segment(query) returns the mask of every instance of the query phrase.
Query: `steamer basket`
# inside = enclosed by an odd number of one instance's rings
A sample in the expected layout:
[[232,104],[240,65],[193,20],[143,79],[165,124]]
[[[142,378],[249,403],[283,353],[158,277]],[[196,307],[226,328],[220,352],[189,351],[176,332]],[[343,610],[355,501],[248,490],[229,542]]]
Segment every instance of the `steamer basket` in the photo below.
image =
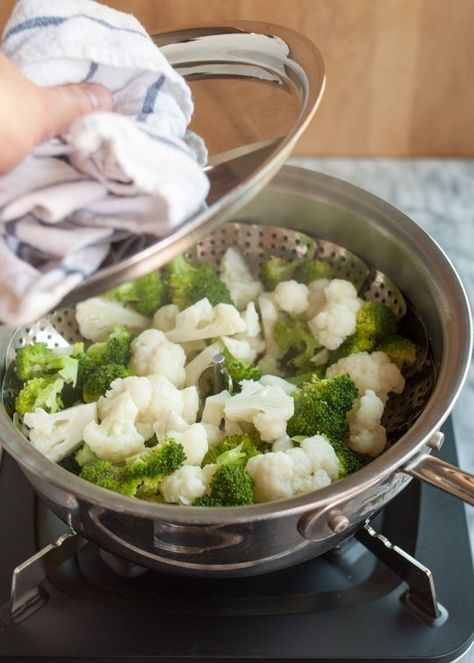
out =
[[[401,490],[412,475],[426,479],[427,470],[431,470],[431,481],[467,500],[474,500],[474,479],[452,467],[434,477],[429,447],[439,443],[438,429],[451,410],[464,380],[470,358],[471,332],[467,300],[456,273],[437,245],[407,217],[377,198],[338,180],[287,166],[271,184],[241,213],[238,223],[228,223],[199,242],[190,255],[197,260],[218,260],[227,246],[239,246],[255,271],[264,255],[304,256],[313,246],[316,254],[332,263],[338,276],[353,279],[363,297],[382,301],[410,322],[407,331],[424,349],[402,395],[389,401],[385,420],[392,444],[388,450],[357,473],[324,489],[290,499],[243,507],[215,509],[153,504],[111,493],[85,482],[43,458],[12,425],[5,412],[0,420],[0,435],[6,447],[18,461],[31,482],[55,512],[81,534],[118,555],[149,567],[199,575],[241,575],[262,572],[293,564],[323,553],[355,530]],[[5,357],[11,359],[17,346],[36,340],[61,345],[79,339],[72,309],[64,309],[33,325],[18,330],[11,338]],[[334,527],[335,515],[344,526]]]

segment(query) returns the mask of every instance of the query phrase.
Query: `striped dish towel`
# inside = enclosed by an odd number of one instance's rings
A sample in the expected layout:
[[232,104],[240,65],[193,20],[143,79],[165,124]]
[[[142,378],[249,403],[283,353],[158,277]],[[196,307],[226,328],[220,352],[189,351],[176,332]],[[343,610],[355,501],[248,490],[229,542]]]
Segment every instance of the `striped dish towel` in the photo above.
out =
[[91,0],[21,0],[16,6],[4,32],[1,50],[36,84],[47,86],[89,81],[103,85],[113,93],[116,113],[99,112],[84,116],[73,125],[67,135],[40,145],[31,156],[0,179],[0,261],[2,272],[2,287],[0,291],[0,321],[9,324],[20,324],[37,319],[53,308],[67,293],[95,271],[105,259],[118,259],[128,247],[127,242],[140,243],[145,235],[164,236],[203,207],[209,184],[202,168],[207,156],[202,140],[187,130],[193,109],[190,91],[183,78],[174,71],[137,20]]

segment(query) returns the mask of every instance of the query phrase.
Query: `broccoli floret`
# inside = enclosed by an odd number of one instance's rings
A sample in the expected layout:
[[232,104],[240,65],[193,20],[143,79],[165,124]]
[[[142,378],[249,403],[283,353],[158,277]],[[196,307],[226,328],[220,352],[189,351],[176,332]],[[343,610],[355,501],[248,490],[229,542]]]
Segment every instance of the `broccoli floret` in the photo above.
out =
[[182,446],[173,439],[169,439],[155,447],[150,448],[130,459],[124,470],[125,477],[142,479],[146,477],[150,479],[158,479],[161,481],[162,477],[171,474],[180,468],[186,462],[186,455]]
[[332,266],[327,262],[316,259],[308,259],[298,264],[295,269],[292,278],[297,281],[304,284],[308,284],[315,280],[322,279],[332,279],[334,275]]
[[321,379],[325,377],[326,370],[326,366],[313,366],[311,370],[305,373],[301,373],[294,376],[284,378],[286,381],[297,386],[300,386],[304,383],[313,380],[317,379]]
[[77,355],[78,366],[76,383],[74,386],[69,383],[65,384],[61,396],[63,402],[65,407],[71,407],[78,402],[82,401],[83,386],[87,378],[93,371],[97,369],[97,365],[95,361],[83,352]]
[[371,352],[375,346],[375,342],[373,338],[360,335],[357,333],[347,338],[336,350],[335,350],[330,353],[328,364],[330,365],[336,362],[340,359],[354,353],[363,352]]
[[260,277],[265,287],[269,291],[273,291],[279,282],[292,280],[294,271],[298,263],[296,261],[290,260],[274,255],[270,255],[263,263],[260,269]]
[[251,380],[258,381],[262,376],[262,371],[258,367],[248,363],[237,360],[229,351],[225,346],[221,353],[224,356],[226,369],[234,385],[235,386],[243,380]]
[[287,425],[287,432],[290,437],[301,435],[309,437],[317,434],[324,435],[331,440],[344,440],[348,432],[348,427],[346,416],[358,394],[357,388],[349,375],[345,374],[332,379],[318,379],[315,375],[307,382],[303,383],[299,389],[292,394],[294,400],[295,410]]
[[84,479],[94,484],[106,489],[129,496],[135,496],[139,481],[129,477],[125,477],[121,467],[104,460],[96,460],[86,464],[82,469],[79,476]]
[[252,478],[242,466],[232,463],[220,466],[212,478],[210,484],[210,498],[222,506],[236,506],[254,503],[254,483]]
[[96,401],[107,392],[112,382],[116,379],[129,377],[132,373],[121,364],[112,364],[98,365],[93,372],[88,373],[83,385],[82,395],[84,403],[87,403]]
[[285,320],[278,320],[273,327],[273,332],[276,343],[284,354],[282,361],[283,365],[289,365],[291,369],[299,373],[306,372],[311,372],[315,367],[311,360],[317,350],[320,346],[311,333],[306,323],[302,320],[289,319]]
[[376,349],[385,352],[389,359],[401,369],[411,367],[415,365],[417,357],[417,349],[415,344],[411,341],[405,338],[395,335],[383,339],[377,346]]
[[[244,466],[249,458],[260,453],[258,447],[258,440],[248,434],[242,435],[230,435],[226,436],[216,445],[210,447],[203,460],[202,466],[215,463],[224,464],[241,460]],[[235,452],[233,456],[231,452]]]
[[338,479],[342,478],[360,469],[362,465],[360,461],[354,452],[346,446],[344,442],[337,440],[329,440],[334,450],[339,461],[339,466]]
[[84,443],[79,450],[75,453],[75,460],[78,465],[82,468],[87,464],[98,460],[98,458],[94,452],[90,448],[87,444]]
[[21,381],[25,382],[34,378],[41,377],[57,373],[67,382],[75,384],[77,377],[78,363],[77,359],[66,353],[55,352],[44,343],[40,342],[37,342],[24,346],[18,349],[16,353],[15,362],[17,376]]
[[37,408],[41,408],[49,413],[53,413],[57,412],[63,408],[63,403],[61,397],[61,392],[64,386],[64,379],[59,377],[50,376],[33,378],[27,381],[17,396],[15,402],[15,409],[21,417],[28,412],[34,412]]
[[124,304],[129,304],[138,312],[146,316],[152,316],[156,310],[166,303],[167,291],[166,283],[158,272],[153,272],[130,282],[125,283],[107,292],[107,298],[116,300]]
[[87,351],[87,357],[97,364],[107,364],[109,363],[127,365],[131,355],[130,346],[131,342],[134,338],[134,334],[124,327],[116,327],[111,333],[106,341],[98,342],[90,346]]
[[195,499],[193,502],[193,506],[210,507],[221,507],[225,505],[220,502],[215,498],[214,498],[209,495],[204,495]]
[[219,277],[210,263],[205,263],[196,267],[190,264],[184,256],[179,256],[170,262],[166,268],[166,278],[171,301],[181,309],[188,307],[204,298],[208,299],[213,306],[222,303],[233,304],[228,287]]
[[375,342],[396,333],[396,319],[391,309],[380,302],[372,301],[364,303],[357,313],[356,320],[357,321],[356,334],[360,337],[370,338]]

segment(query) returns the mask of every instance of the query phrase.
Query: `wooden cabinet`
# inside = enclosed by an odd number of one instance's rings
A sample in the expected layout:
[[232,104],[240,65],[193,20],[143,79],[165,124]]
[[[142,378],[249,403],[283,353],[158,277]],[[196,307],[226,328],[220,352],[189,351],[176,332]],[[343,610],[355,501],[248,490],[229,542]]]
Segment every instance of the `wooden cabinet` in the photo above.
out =
[[[327,85],[325,97],[316,116],[298,146],[297,153],[308,155],[361,156],[451,156],[469,157],[474,155],[474,0],[105,0],[106,4],[135,14],[150,31],[236,18],[278,23],[304,33],[316,43],[322,52],[327,68]],[[9,0],[0,0],[0,25],[4,22],[14,2]]]

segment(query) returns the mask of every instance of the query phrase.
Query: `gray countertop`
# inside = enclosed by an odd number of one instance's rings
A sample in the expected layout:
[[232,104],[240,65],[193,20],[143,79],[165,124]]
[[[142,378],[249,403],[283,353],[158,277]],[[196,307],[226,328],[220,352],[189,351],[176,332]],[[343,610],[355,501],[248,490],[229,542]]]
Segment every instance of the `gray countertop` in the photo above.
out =
[[[473,311],[474,302],[474,160],[436,159],[364,159],[300,158],[290,160],[295,165],[316,170],[337,177],[367,190],[397,207],[429,233],[448,255],[458,272],[465,286]],[[453,419],[456,433],[460,466],[474,474],[474,450],[472,416],[474,405],[474,367],[472,361],[468,377],[453,412]],[[467,507],[472,549],[474,550],[474,508]]]

